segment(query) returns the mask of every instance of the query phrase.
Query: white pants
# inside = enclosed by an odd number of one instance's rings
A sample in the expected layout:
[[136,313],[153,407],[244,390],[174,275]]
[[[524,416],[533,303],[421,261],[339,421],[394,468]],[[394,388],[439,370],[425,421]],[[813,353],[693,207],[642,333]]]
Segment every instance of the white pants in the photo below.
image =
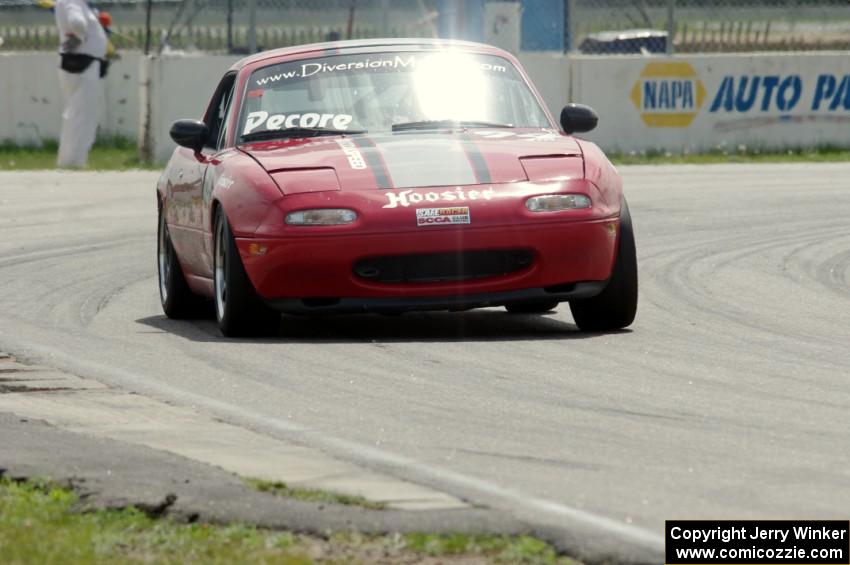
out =
[[95,140],[98,123],[98,109],[100,102],[99,62],[94,60],[83,73],[75,74],[59,69],[59,77],[65,103],[57,163],[57,167],[84,167],[87,162],[88,154]]

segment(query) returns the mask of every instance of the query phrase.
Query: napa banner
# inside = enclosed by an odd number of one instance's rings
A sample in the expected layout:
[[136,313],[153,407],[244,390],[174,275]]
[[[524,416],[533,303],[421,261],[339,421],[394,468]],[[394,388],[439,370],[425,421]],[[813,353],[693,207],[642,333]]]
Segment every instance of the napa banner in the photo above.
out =
[[726,55],[706,55],[663,57],[608,57],[578,56],[570,58],[571,100],[591,104],[600,114],[599,128],[587,136],[610,150],[631,151],[660,150],[677,151],[700,151],[733,147],[737,150],[791,148],[850,144],[846,129],[850,122],[850,56],[826,53]]

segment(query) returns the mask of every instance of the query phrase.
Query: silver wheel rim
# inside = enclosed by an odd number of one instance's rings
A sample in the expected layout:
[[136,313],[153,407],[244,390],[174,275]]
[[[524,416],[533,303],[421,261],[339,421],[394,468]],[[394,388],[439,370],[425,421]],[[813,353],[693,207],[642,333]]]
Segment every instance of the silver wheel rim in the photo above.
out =
[[167,232],[167,228],[164,217],[161,212],[159,231],[158,254],[158,261],[159,287],[161,298],[163,304],[168,300],[168,282],[170,278],[170,271],[171,249],[169,243]]
[[225,276],[226,262],[224,234],[224,223],[220,221],[216,231],[215,244],[215,298],[217,315],[219,320],[223,319],[227,296],[226,278]]

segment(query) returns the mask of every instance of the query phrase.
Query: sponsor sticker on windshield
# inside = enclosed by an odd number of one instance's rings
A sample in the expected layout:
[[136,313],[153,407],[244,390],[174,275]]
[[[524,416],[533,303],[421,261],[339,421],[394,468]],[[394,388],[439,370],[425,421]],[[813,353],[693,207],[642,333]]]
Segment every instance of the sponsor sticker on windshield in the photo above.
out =
[[[255,74],[255,84],[260,87],[269,86],[281,81],[298,80],[315,76],[339,73],[355,73],[367,71],[386,70],[415,71],[421,66],[422,62],[434,61],[441,63],[456,61],[462,57],[455,54],[449,55],[438,53],[420,57],[414,54],[397,54],[384,56],[350,57],[333,57],[309,60],[298,65],[292,63],[270,67]],[[477,61],[473,58],[468,57],[481,71],[499,73],[507,73],[509,68],[505,65],[498,63],[495,57],[488,61]],[[275,70],[281,71],[270,75]]]
[[347,130],[354,118],[349,114],[335,114],[311,112],[300,114],[296,113],[290,114],[271,114],[265,111],[255,111],[248,114],[242,135],[246,135],[263,126],[261,130],[276,130],[292,128],[320,128],[340,130]]
[[420,208],[416,209],[417,226],[421,227],[426,226],[430,226],[454,224],[470,224],[471,222],[469,207],[447,207],[445,208]]

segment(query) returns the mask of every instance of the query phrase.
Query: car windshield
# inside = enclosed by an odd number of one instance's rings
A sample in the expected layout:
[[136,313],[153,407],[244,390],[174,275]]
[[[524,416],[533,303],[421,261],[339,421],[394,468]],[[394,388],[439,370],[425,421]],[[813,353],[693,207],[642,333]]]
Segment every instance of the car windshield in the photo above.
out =
[[483,127],[551,128],[551,124],[523,78],[512,64],[502,57],[444,51],[386,52],[305,59],[268,66],[257,70],[250,77],[240,116],[238,134],[240,141],[276,137],[272,130],[281,130],[281,137],[307,129],[318,130],[314,134],[348,132],[357,133]]

